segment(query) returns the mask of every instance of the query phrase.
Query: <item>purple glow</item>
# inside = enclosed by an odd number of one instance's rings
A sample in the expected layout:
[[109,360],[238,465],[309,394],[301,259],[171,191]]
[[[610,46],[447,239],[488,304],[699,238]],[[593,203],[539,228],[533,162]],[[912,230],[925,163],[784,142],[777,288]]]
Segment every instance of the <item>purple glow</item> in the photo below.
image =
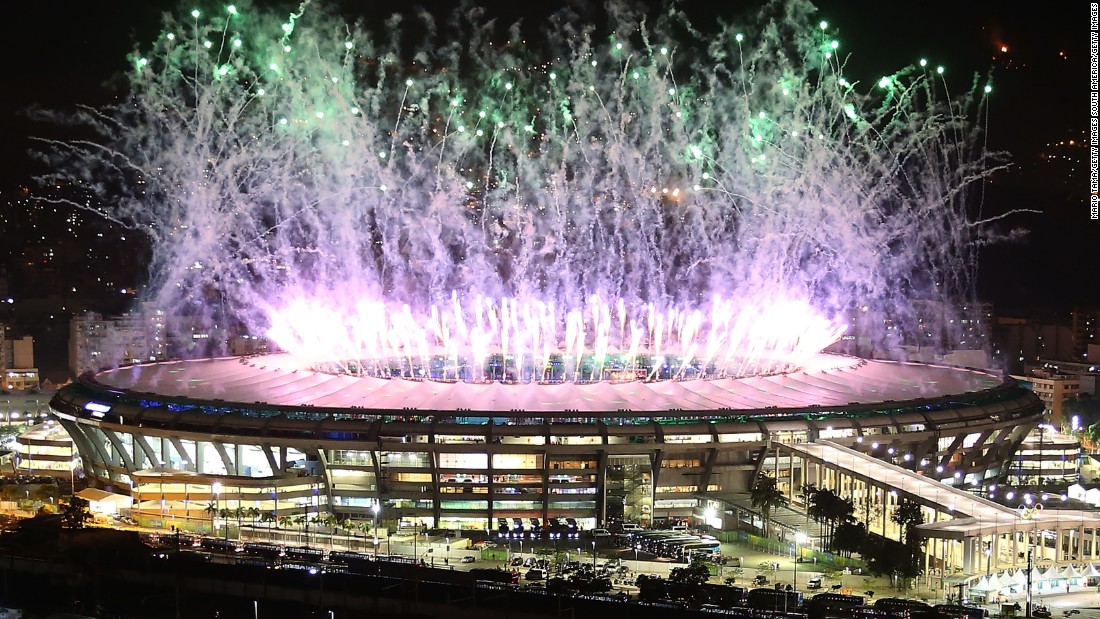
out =
[[992,171],[990,155],[976,148],[982,94],[944,98],[941,78],[915,65],[895,72],[886,88],[853,86],[808,5],[707,36],[690,34],[680,14],[643,15],[616,3],[607,6],[608,32],[587,33],[565,12],[540,27],[545,43],[527,42],[471,12],[442,25],[423,17],[424,40],[410,51],[395,20],[374,37],[312,6],[287,20],[241,4],[230,18],[166,18],[164,36],[131,58],[133,100],[77,118],[100,132],[100,142],[51,143],[60,174],[106,199],[102,214],[144,232],[154,241],[151,277],[140,298],[167,312],[266,335],[309,367],[343,373],[477,381],[678,379],[787,372],[841,337],[845,312],[858,305],[872,316],[908,316],[912,299],[954,302],[972,298],[973,258],[981,224],[968,218],[968,189]]

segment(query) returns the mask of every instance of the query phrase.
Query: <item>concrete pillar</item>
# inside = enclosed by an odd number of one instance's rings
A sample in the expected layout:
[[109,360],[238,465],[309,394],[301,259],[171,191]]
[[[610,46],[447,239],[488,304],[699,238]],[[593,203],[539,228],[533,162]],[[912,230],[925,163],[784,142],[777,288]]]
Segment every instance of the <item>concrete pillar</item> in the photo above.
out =
[[975,538],[965,538],[963,541],[963,562],[962,564],[964,572],[968,574],[976,571],[973,561],[974,561],[974,550]]
[[1085,555],[1085,528],[1083,522],[1082,523],[1077,530],[1075,535],[1076,541],[1074,546],[1071,550],[1071,553],[1074,557],[1074,561],[1080,561],[1084,559]]
[[201,473],[205,473],[205,460],[204,456],[205,446],[205,442],[200,440],[195,440],[195,460],[196,472]]
[[998,533],[992,536],[991,559],[991,565],[993,570],[1000,569],[1001,559],[1001,548],[1002,534]]

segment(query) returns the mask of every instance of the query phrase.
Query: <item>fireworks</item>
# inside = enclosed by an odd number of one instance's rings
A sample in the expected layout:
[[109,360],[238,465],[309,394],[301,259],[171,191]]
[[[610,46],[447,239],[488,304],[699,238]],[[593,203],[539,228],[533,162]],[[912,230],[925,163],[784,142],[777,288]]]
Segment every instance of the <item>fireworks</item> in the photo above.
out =
[[149,234],[155,250],[145,298],[170,313],[203,313],[212,321],[237,321],[315,366],[343,372],[457,380],[594,380],[612,377],[679,378],[788,371],[842,335],[836,317],[853,304],[903,316],[911,298],[956,300],[971,295],[975,226],[967,190],[989,173],[991,159],[976,147],[984,81],[960,97],[947,97],[943,74],[919,62],[867,85],[847,81],[842,45],[804,3],[792,2],[780,13],[703,37],[677,11],[648,15],[610,4],[600,31],[562,12],[541,25],[538,41],[486,22],[478,11],[457,15],[444,26],[423,17],[418,45],[397,18],[373,35],[313,6],[281,20],[241,3],[211,16],[198,11],[167,19],[160,39],[131,56],[130,100],[80,117],[100,134],[98,142],[50,143],[62,172],[97,191],[108,205],[103,214]]

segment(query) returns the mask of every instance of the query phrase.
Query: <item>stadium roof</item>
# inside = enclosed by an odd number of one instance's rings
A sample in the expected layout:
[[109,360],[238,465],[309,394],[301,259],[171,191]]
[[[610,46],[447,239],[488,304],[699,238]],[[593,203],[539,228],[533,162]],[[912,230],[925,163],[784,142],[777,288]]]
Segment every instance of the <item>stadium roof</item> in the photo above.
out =
[[826,407],[932,398],[991,389],[1003,383],[1000,377],[989,373],[953,367],[866,360],[834,355],[817,355],[802,371],[772,376],[679,381],[536,384],[470,383],[371,378],[320,373],[301,368],[289,354],[183,361],[130,366],[96,374],[95,381],[110,388],[162,396],[270,405],[400,410],[555,411],[604,412],[620,410],[636,412],[682,410],[746,410],[770,408]]

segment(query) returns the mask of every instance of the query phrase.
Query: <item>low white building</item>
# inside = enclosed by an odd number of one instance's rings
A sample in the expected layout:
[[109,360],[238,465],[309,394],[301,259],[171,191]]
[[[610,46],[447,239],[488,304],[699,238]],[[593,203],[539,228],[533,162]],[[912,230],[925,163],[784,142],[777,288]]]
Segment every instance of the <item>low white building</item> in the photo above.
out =
[[93,514],[108,515],[118,514],[123,510],[129,510],[132,505],[133,501],[132,497],[124,495],[116,494],[93,488],[88,488],[76,493],[77,497],[87,500],[89,504],[89,509]]
[[1093,488],[1087,489],[1079,484],[1074,484],[1069,487],[1067,493],[1070,498],[1092,505],[1096,507],[1100,507],[1100,488]]

